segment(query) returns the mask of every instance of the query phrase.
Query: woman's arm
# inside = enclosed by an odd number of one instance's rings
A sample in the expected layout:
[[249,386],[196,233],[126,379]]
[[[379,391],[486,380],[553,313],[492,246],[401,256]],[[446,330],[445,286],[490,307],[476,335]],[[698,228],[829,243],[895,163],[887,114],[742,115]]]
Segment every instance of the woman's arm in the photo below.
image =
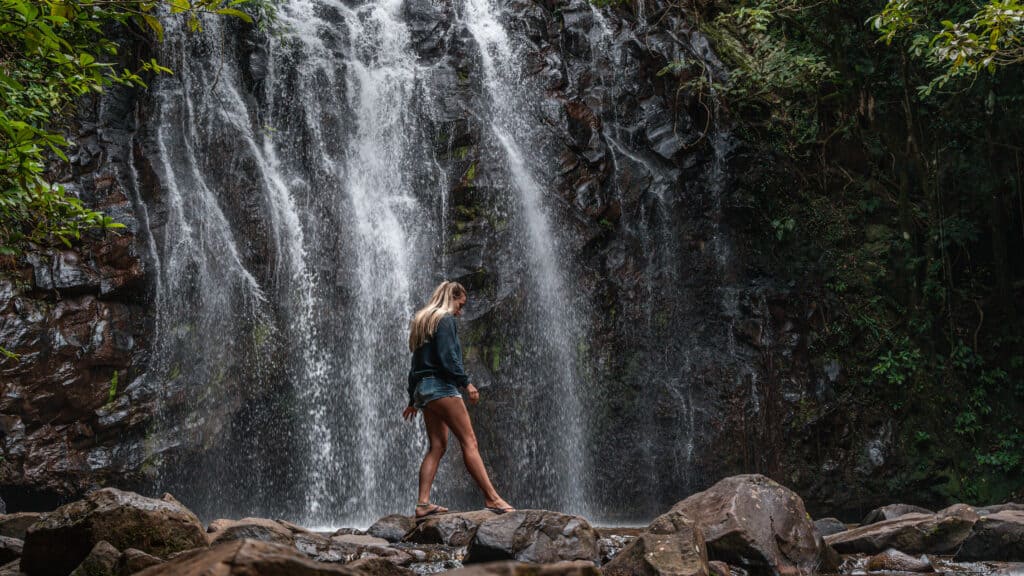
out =
[[464,368],[461,347],[458,339],[456,322],[454,317],[449,315],[444,317],[438,325],[434,338],[441,365],[447,377],[459,387],[469,387],[469,377]]

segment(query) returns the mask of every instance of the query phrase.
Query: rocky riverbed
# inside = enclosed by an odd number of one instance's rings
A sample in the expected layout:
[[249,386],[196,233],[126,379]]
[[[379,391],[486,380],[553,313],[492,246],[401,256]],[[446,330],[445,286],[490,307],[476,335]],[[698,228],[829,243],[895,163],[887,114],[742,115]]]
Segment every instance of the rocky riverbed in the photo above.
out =
[[157,499],[107,487],[47,513],[24,512],[0,515],[0,576],[61,576],[192,575],[356,575],[379,576],[445,573],[460,575],[529,575],[798,576],[816,574],[904,574],[919,573],[1005,575],[1024,574],[1024,505],[1010,503],[978,509],[961,503],[936,512],[897,504],[872,511],[860,525],[847,525],[833,518],[811,520],[799,495],[761,474],[730,477],[681,501],[643,528],[593,527],[585,518],[546,510],[524,510],[500,515],[484,510],[445,513],[418,520],[398,514],[383,517],[366,530],[343,528],[331,531],[311,530],[286,521],[261,518],[217,519],[204,526],[196,515],[168,493]]

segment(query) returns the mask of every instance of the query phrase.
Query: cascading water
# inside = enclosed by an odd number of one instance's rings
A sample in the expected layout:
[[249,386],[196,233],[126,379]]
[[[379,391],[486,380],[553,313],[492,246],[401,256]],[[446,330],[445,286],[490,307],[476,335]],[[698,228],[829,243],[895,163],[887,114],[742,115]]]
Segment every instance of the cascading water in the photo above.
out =
[[[158,375],[170,384],[164,417],[150,447],[162,468],[160,483],[205,516],[257,514],[293,518],[309,525],[368,524],[381,515],[411,508],[418,462],[426,445],[420,428],[401,422],[408,357],[407,320],[451,266],[447,262],[451,146],[436,146],[450,104],[432,93],[432,87],[446,81],[448,69],[415,53],[402,0],[350,3],[331,0],[292,0],[279,5],[279,33],[268,39],[238,34],[231,25],[209,19],[201,36],[189,36],[169,21],[163,59],[174,66],[175,76],[157,82],[154,162],[167,223],[153,228],[163,267],[159,290]],[[479,44],[487,98],[473,114],[482,121],[481,139],[496,155],[493,178],[518,207],[509,214],[526,277],[519,346],[530,363],[501,375],[496,389],[517,406],[509,424],[477,422],[482,432],[516,439],[483,449],[507,454],[511,469],[496,471],[498,486],[525,504],[585,512],[585,437],[576,365],[582,331],[565,288],[566,279],[535,159],[524,152],[536,144],[525,101],[514,98],[522,65],[492,6],[467,0],[463,21]],[[207,447],[201,456],[164,457],[164,451],[177,445]],[[560,429],[550,433],[535,426],[533,419],[552,410]],[[480,505],[449,490],[450,505]],[[511,473],[522,466],[534,473],[527,479]]]
[[556,484],[542,491],[561,493],[561,500],[553,503],[561,509],[576,513],[586,513],[586,429],[579,391],[581,384],[577,372],[577,346],[581,341],[581,325],[573,303],[566,292],[559,247],[544,207],[544,191],[534,175],[535,166],[545,167],[543,163],[524,154],[524,146],[534,150],[534,132],[531,128],[538,120],[531,115],[531,97],[535,103],[542,97],[522,74],[523,64],[498,16],[498,8],[489,0],[467,0],[463,16],[466,26],[478,44],[490,109],[490,131],[504,155],[510,183],[518,194],[528,239],[525,247],[530,256],[530,272],[536,288],[536,300],[530,312],[533,317],[544,320],[533,324],[532,328],[542,338],[534,342],[536,357],[546,357],[547,366],[555,368],[553,382],[543,383],[551,386],[561,427],[554,449],[543,454],[540,462],[532,462],[539,480]]

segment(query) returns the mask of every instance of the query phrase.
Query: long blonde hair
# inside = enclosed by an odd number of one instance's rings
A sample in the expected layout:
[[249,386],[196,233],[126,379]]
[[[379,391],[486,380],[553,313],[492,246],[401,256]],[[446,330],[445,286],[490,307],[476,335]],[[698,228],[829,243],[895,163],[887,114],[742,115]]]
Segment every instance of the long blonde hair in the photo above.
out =
[[443,281],[434,291],[427,305],[416,312],[410,324],[409,349],[414,351],[422,345],[429,337],[433,336],[441,319],[447,314],[455,313],[455,302],[466,295],[466,290],[460,283],[452,281]]

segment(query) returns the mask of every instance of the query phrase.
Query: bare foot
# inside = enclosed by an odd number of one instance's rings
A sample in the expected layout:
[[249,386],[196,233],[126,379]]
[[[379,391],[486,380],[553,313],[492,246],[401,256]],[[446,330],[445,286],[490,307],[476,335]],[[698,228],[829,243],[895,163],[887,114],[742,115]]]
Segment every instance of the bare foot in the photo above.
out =
[[484,500],[486,509],[499,514],[510,512],[517,510],[502,498]]

